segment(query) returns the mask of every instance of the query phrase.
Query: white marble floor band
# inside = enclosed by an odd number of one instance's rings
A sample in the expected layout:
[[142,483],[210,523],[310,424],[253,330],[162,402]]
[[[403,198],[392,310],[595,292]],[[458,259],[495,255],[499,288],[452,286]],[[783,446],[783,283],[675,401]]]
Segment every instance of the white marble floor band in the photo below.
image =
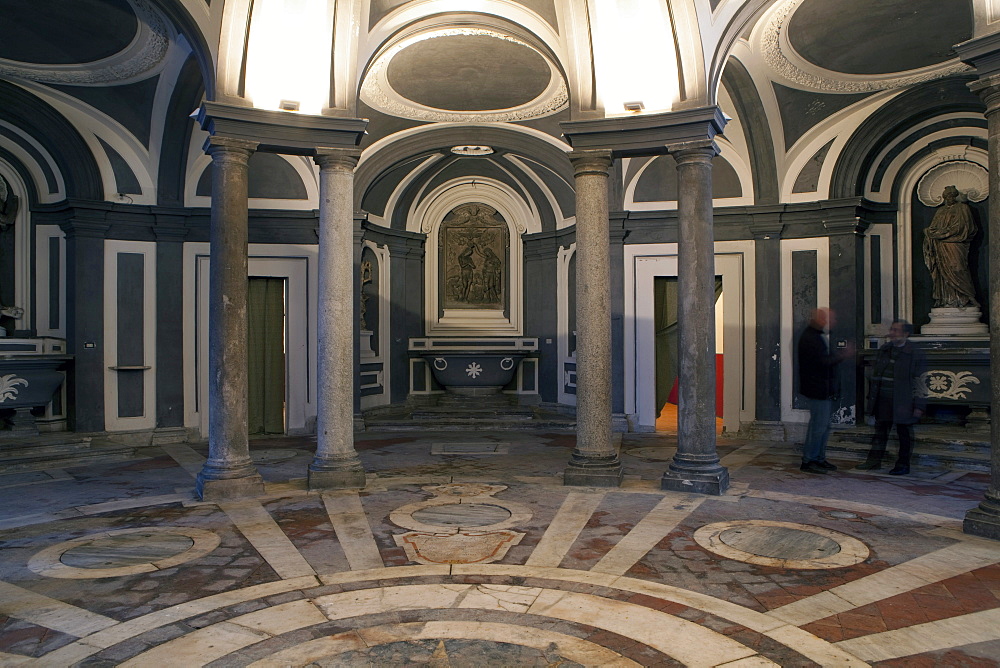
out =
[[180,467],[189,473],[192,477],[196,477],[201,470],[206,460],[206,458],[197,453],[189,445],[181,444],[169,444],[161,446],[166,453],[177,462]]
[[565,634],[536,628],[528,628],[510,624],[486,622],[446,621],[391,624],[364,628],[336,635],[316,639],[277,653],[266,659],[252,663],[248,668],[285,668],[289,666],[306,665],[349,651],[355,651],[390,642],[427,639],[477,639],[514,644],[554,653],[585,666],[599,666],[613,668],[639,668],[639,664],[595,643]]
[[625,573],[652,549],[682,521],[701,505],[708,497],[691,495],[684,499],[679,499],[673,496],[664,498],[647,514],[613,547],[605,555],[592,569],[593,571],[620,575]]
[[526,563],[529,566],[554,567],[559,565],[605,496],[606,492],[569,492],[558,511]]
[[382,568],[384,564],[359,495],[355,490],[322,494],[325,507],[337,537],[352,570]]
[[1000,640],[1000,609],[992,609],[898,629],[838,642],[837,646],[868,661],[881,661],[954,647],[996,640]]
[[302,576],[315,575],[315,571],[287,537],[280,527],[259,501],[253,500],[235,502],[219,502],[219,506],[229,517],[237,527],[281,578],[286,579]]
[[82,637],[118,624],[118,622],[103,615],[28,590],[9,583],[0,581],[0,614],[16,618],[70,635]]
[[964,573],[1000,562],[1000,551],[995,546],[960,543],[927,554],[859,579],[769,611],[768,615],[800,626],[817,620],[948,579]]

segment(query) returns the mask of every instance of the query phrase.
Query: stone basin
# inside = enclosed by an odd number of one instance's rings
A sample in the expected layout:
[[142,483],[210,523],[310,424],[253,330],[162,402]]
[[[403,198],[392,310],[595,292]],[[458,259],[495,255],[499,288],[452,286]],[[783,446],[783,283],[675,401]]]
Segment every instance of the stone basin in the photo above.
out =
[[428,363],[437,382],[445,387],[447,391],[459,394],[490,394],[498,392],[512,381],[521,361],[528,353],[524,351],[487,352],[475,350],[471,351],[446,351],[438,350],[419,353]]
[[64,380],[64,376],[60,371],[72,357],[67,355],[0,355],[0,409],[14,409],[16,412],[9,429],[0,431],[0,437],[33,433],[37,434],[34,418],[29,414],[32,408],[48,404]]

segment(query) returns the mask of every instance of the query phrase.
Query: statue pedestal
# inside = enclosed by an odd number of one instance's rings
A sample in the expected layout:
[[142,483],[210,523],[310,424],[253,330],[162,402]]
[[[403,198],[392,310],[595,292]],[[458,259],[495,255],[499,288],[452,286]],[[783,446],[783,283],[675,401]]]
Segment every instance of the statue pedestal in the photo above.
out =
[[979,307],[968,306],[970,307],[940,307],[931,309],[929,323],[921,327],[921,335],[970,335],[975,336],[988,334],[988,326],[980,321],[982,314]]

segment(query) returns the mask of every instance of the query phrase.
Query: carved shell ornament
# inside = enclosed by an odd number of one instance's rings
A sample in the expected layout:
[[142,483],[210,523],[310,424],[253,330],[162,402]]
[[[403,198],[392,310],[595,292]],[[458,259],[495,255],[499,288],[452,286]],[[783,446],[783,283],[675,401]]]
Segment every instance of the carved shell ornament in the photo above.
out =
[[975,202],[985,201],[989,194],[989,182],[988,171],[978,163],[963,159],[946,161],[936,165],[926,172],[920,179],[917,185],[917,195],[919,200],[928,207],[936,207],[942,204],[943,200],[942,192],[946,186],[955,186],[966,199]]

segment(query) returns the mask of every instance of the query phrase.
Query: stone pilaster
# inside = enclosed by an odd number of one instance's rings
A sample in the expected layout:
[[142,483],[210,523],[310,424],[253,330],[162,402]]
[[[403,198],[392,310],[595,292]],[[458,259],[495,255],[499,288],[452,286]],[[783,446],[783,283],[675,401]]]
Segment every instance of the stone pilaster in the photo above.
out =
[[713,141],[696,141],[668,146],[677,163],[678,177],[678,292],[679,373],[678,450],[661,481],[661,489],[722,495],[729,486],[728,470],[721,465],[716,448],[715,405],[716,380],[715,363],[715,282],[711,160],[718,151]]
[[79,210],[74,212],[72,220],[61,222],[60,226],[66,236],[67,303],[66,308],[67,321],[66,325],[68,352],[75,356],[67,371],[68,422],[71,429],[78,432],[99,432],[105,429],[104,374],[104,244],[110,225],[106,220],[106,212]]
[[[1000,540],[1000,448],[995,445],[1000,443],[1000,420],[996,419],[1000,412],[1000,336],[992,335],[990,341],[991,413],[991,441],[994,445],[991,451],[991,473],[990,484],[981,503],[966,514],[963,529],[966,533]],[[969,85],[987,103],[986,115],[988,126],[989,193],[989,232],[991,240],[1000,240],[1000,74],[993,74]],[[1000,322],[1000,244],[995,241],[989,246],[989,304],[990,322],[994,330]]]
[[756,335],[756,374],[757,388],[754,434],[769,433],[773,437],[783,438],[783,428],[781,424],[781,390],[780,341],[781,333],[780,310],[781,289],[779,272],[774,269],[780,266],[780,241],[784,226],[781,220],[780,206],[768,211],[761,207],[755,207],[752,222],[749,227],[754,240],[755,253]]
[[608,173],[612,163],[611,151],[590,150],[570,153],[574,168],[576,200],[577,382],[577,443],[564,474],[564,485],[619,487],[623,474],[622,466],[612,439],[612,380],[610,260],[608,188]]
[[218,500],[263,494],[264,483],[249,455],[247,404],[248,370],[247,362],[248,222],[248,161],[258,144],[248,140],[211,136],[204,147],[213,158],[209,295],[209,456],[197,479],[197,493],[202,500]]
[[354,400],[355,376],[354,357],[357,322],[355,315],[355,249],[353,203],[354,172],[360,153],[354,149],[319,149],[314,159],[320,167],[319,284],[318,291],[317,448],[314,459],[309,468],[309,489],[340,489],[363,488],[366,483],[366,476],[354,446]]

